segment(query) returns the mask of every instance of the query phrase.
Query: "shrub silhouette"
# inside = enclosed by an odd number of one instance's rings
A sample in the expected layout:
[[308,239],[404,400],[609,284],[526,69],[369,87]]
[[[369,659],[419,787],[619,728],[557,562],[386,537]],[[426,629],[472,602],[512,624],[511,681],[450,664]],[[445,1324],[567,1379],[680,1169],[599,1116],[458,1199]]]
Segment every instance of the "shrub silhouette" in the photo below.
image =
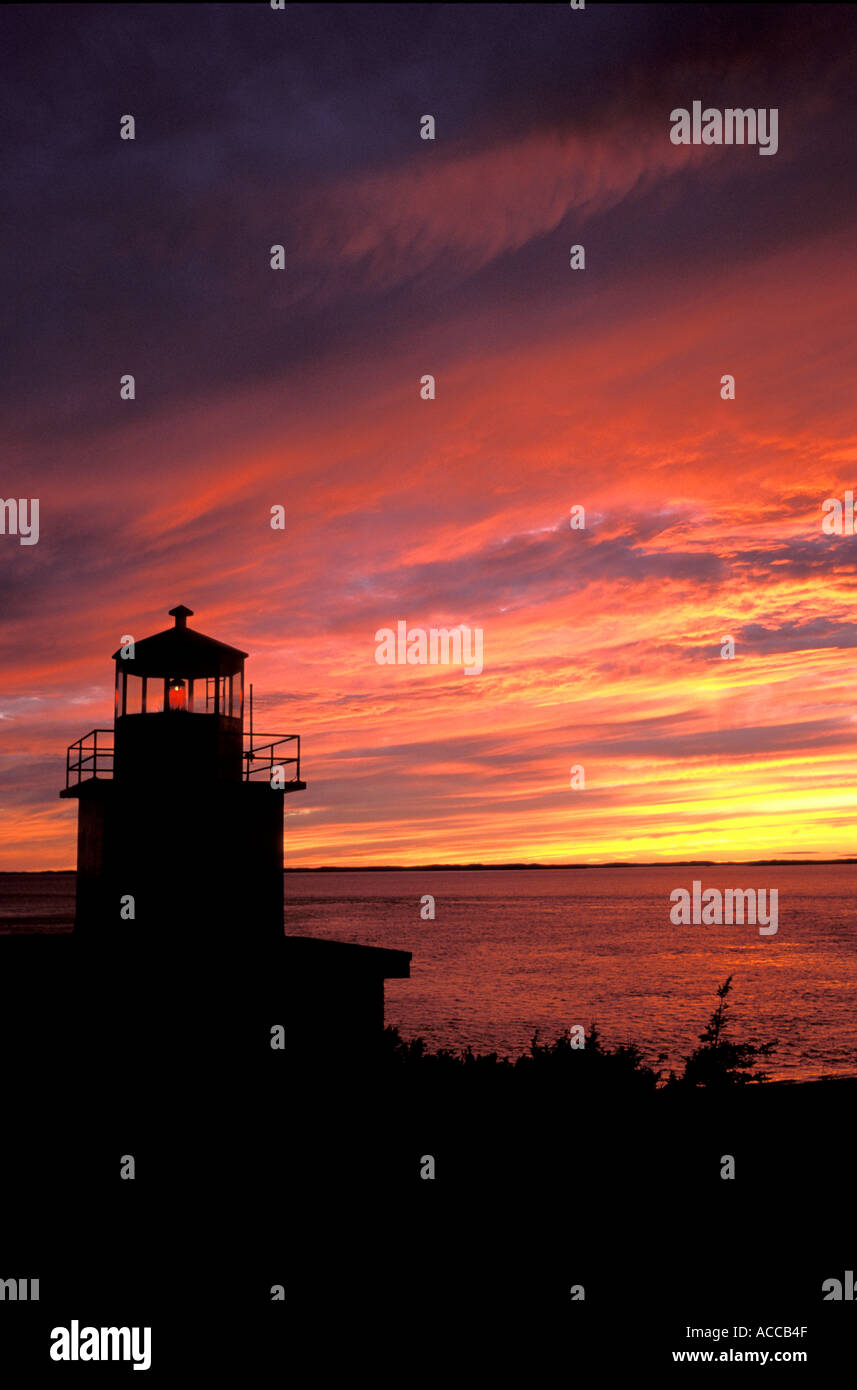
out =
[[645,1063],[641,1050],[633,1043],[610,1049],[602,1041],[597,1028],[593,1023],[582,1047],[573,1046],[569,1029],[551,1042],[539,1043],[539,1030],[534,1031],[528,1052],[515,1059],[500,1057],[497,1053],[477,1054],[469,1047],[459,1052],[445,1048],[429,1052],[424,1038],[403,1039],[395,1027],[387,1026],[384,1032],[384,1057],[386,1066],[398,1072],[432,1079],[455,1076],[527,1079],[537,1085],[571,1084],[578,1090],[594,1089],[641,1093],[655,1090],[659,1073]]
[[[539,1042],[539,1029],[534,1032],[528,1052],[515,1059],[501,1057],[495,1052],[477,1055],[470,1046],[459,1052],[446,1048],[431,1052],[423,1038],[403,1039],[395,1027],[387,1025],[383,1034],[382,1059],[384,1068],[396,1075],[436,1081],[446,1078],[490,1079],[504,1085],[507,1078],[538,1086],[572,1085],[578,1093],[587,1091],[634,1096],[653,1092],[662,1080],[663,1053],[649,1066],[637,1044],[630,1043],[611,1048],[603,1043],[596,1025],[592,1023],[583,1047],[573,1046],[569,1029],[547,1044]],[[717,988],[717,1005],[699,1039],[700,1044],[685,1061],[681,1077],[670,1071],[666,1087],[723,1087],[768,1080],[766,1072],[754,1071],[758,1061],[771,1053],[777,1045],[777,1040],[762,1044],[736,1043],[724,1035],[730,1019],[727,1013],[733,975]]]
[[517,1059],[514,1067],[537,1074],[543,1080],[567,1080],[578,1086],[640,1091],[654,1090],[659,1074],[645,1063],[641,1050],[634,1044],[627,1044],[611,1049],[603,1044],[597,1027],[593,1022],[583,1047],[573,1047],[568,1030],[551,1043],[539,1044],[537,1029],[531,1041],[529,1053]]
[[750,1074],[759,1059],[767,1056],[779,1045],[777,1040],[762,1044],[736,1043],[723,1036],[730,1021],[727,1015],[728,997],[731,990],[733,978],[731,974],[717,990],[718,1003],[705,1029],[699,1036],[701,1045],[686,1059],[681,1083],[691,1086],[720,1087],[765,1081],[769,1078],[763,1071]]

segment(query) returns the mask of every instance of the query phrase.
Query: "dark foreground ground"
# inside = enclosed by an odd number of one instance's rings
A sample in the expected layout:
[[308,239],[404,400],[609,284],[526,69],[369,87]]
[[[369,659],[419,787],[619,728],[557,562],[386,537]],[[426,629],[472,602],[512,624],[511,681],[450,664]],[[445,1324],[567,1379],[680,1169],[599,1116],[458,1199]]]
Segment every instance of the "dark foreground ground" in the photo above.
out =
[[[139,954],[86,956],[73,939],[11,938],[1,942],[0,1023],[4,1061],[0,1278],[40,1278],[39,1303],[0,1302],[0,1373],[10,1386],[83,1379],[113,1385],[132,1374],[131,1365],[50,1362],[50,1329],[68,1323],[152,1326],[152,1366],[144,1383],[203,1385],[226,1371],[229,1385],[324,1384],[344,1376],[398,1385],[453,1379],[546,1382],[588,1373],[700,1374],[672,1360],[672,1351],[768,1351],[770,1369],[828,1385],[853,1372],[857,1303],[824,1301],[822,1283],[856,1269],[854,1135],[857,1081],[751,1087],[730,1093],[576,1094],[547,1077],[463,1069],[455,1078],[399,1068],[371,1070],[343,1044],[332,1066],[270,1049],[270,1029],[283,1012],[277,955],[146,958]],[[721,1340],[688,1336],[687,1328],[729,1330]],[[807,1363],[774,1363],[775,1354],[806,1352]],[[123,1155],[135,1158],[134,1181],[119,1178]],[[724,1155],[735,1158],[735,1180],[720,1178]],[[420,1176],[432,1156],[435,1178]]]

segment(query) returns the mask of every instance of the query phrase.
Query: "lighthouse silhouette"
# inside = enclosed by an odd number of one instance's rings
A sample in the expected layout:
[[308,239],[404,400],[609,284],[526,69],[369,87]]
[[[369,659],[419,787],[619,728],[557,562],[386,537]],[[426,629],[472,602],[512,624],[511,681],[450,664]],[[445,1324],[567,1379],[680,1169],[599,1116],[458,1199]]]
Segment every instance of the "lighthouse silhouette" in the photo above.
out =
[[283,852],[284,794],[306,789],[300,777],[300,741],[297,735],[245,732],[244,652],[188,627],[192,610],[182,605],[170,610],[174,626],[136,642],[129,638],[115,653],[114,729],[95,729],[68,748],[64,797],[79,801],[75,931],[81,936],[139,937],[151,942],[165,935],[173,946],[225,931],[240,936],[241,922],[250,921],[255,940],[283,935]]
[[[220,971],[233,999],[242,987],[247,997],[260,998],[270,989],[273,1018],[286,1018],[292,1056],[349,1055],[356,1064],[377,1050],[384,1028],[384,979],[409,977],[410,952],[284,933],[284,795],[302,790],[299,735],[245,729],[245,652],[188,627],[192,609],[182,605],[169,610],[175,625],[137,642],[128,637],[114,654],[114,727],[94,729],[67,748],[65,786],[59,796],[78,801],[76,913],[73,936],[84,950],[132,951],[138,968],[150,962],[160,980],[167,957],[173,974],[186,962],[206,961]],[[242,964],[250,969],[240,987]]]

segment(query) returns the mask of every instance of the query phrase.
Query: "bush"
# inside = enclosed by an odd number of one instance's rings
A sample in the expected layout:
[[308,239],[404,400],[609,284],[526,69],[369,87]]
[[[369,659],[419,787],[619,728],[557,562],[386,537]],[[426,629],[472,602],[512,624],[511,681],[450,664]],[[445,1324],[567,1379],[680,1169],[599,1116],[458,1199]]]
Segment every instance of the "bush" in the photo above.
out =
[[[538,1029],[533,1035],[528,1052],[514,1060],[500,1057],[497,1053],[477,1054],[469,1047],[459,1052],[446,1048],[431,1052],[423,1038],[403,1039],[396,1028],[388,1025],[384,1031],[383,1050],[384,1068],[396,1074],[435,1080],[460,1077],[502,1079],[513,1077],[548,1084],[573,1085],[578,1092],[592,1091],[639,1095],[654,1091],[661,1079],[662,1054],[650,1067],[636,1043],[607,1048],[593,1022],[583,1047],[574,1046],[568,1030],[549,1043],[540,1043]],[[699,1038],[700,1044],[686,1059],[680,1078],[671,1071],[665,1085],[714,1088],[767,1081],[767,1073],[754,1070],[759,1060],[769,1055],[777,1045],[777,1040],[763,1044],[737,1043],[724,1036],[730,1020],[727,1013],[732,982],[731,974],[717,990],[718,1004]]]
[[428,1078],[464,1076],[517,1077],[547,1084],[572,1084],[578,1089],[606,1089],[641,1092],[655,1089],[659,1074],[644,1062],[640,1049],[632,1043],[612,1049],[602,1043],[597,1027],[593,1023],[583,1047],[573,1046],[569,1030],[549,1043],[540,1043],[538,1029],[533,1035],[528,1053],[514,1060],[499,1057],[497,1053],[475,1054],[470,1046],[459,1052],[444,1048],[432,1053],[422,1038],[403,1039],[396,1028],[388,1025],[384,1034],[384,1051],[386,1066],[396,1071]]
[[730,1020],[727,1016],[728,998],[733,978],[731,974],[717,990],[718,1003],[703,1033],[699,1035],[701,1045],[686,1059],[681,1082],[689,1086],[720,1087],[765,1081],[769,1078],[763,1071],[750,1074],[760,1059],[769,1055],[779,1043],[775,1040],[764,1044],[736,1043],[723,1036]]

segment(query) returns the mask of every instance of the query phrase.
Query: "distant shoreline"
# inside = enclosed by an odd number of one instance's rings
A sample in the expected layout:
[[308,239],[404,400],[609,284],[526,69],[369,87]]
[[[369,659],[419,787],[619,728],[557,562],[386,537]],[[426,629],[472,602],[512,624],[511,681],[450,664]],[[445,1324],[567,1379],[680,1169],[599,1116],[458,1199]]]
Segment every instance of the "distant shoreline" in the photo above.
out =
[[541,865],[537,863],[505,863],[501,865],[487,865],[478,862],[467,865],[322,865],[286,867],[283,873],[424,873],[429,871],[433,873],[490,872],[494,870],[551,869],[729,869],[746,869],[750,867],[793,867],[799,869],[817,865],[856,865],[857,858],[851,859],[640,859],[638,863],[630,859],[586,865]]
[[[580,864],[554,864],[517,862],[487,863],[476,861],[463,864],[448,864],[436,863],[409,865],[345,865],[285,866],[284,873],[426,872],[556,870],[668,868],[779,867],[800,867],[857,864],[857,857],[813,860],[797,859],[767,859],[714,861],[710,860],[648,861],[608,861]],[[43,876],[76,873],[74,868],[59,870],[0,870],[0,877],[26,874]]]
[[744,861],[712,861],[704,860],[664,861],[621,861],[578,864],[510,863],[425,864],[417,865],[338,866],[332,865],[285,867],[284,873],[317,872],[404,872],[427,871],[490,871],[615,869],[620,868],[634,869],[646,867],[662,868],[677,867],[713,867],[786,866],[804,867],[816,865],[857,864],[857,857],[839,859],[805,860],[763,859]]

